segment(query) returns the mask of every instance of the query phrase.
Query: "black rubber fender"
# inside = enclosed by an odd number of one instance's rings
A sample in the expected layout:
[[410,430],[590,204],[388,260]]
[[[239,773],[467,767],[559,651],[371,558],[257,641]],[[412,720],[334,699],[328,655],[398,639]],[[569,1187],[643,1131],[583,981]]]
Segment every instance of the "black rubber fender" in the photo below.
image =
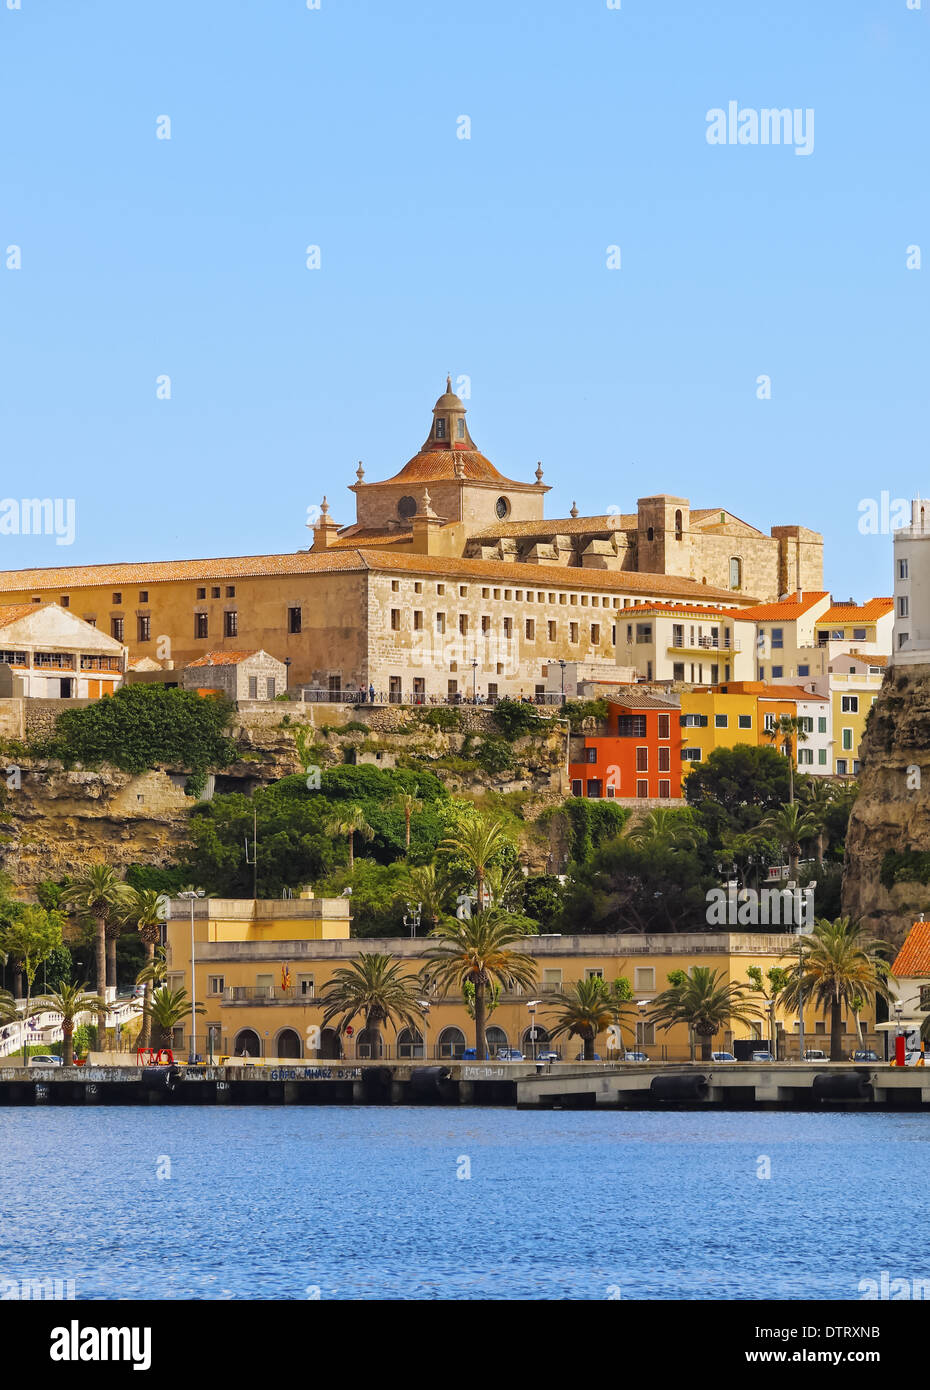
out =
[[708,1093],[708,1083],[706,1075],[698,1073],[667,1074],[658,1074],[653,1077],[650,1088],[651,1093],[656,1099],[667,1100],[704,1100]]
[[438,1097],[440,1093],[440,1084],[448,1079],[450,1075],[450,1068],[441,1066],[431,1066],[429,1067],[416,1067],[411,1070],[410,1082],[411,1094],[418,1097]]
[[815,1073],[811,1089],[815,1098],[823,1100],[865,1100],[871,1098],[872,1090],[868,1074],[848,1071]]
[[141,1074],[142,1084],[151,1088],[172,1091],[175,1087],[180,1074],[180,1068],[173,1066],[166,1066],[162,1067],[143,1067]]

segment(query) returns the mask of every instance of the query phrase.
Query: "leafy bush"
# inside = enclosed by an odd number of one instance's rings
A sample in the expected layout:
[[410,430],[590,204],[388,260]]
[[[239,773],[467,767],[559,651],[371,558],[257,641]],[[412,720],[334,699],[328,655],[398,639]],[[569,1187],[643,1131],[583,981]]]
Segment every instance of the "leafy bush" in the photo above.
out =
[[880,873],[881,882],[889,891],[897,882],[917,882],[923,884],[930,884],[930,852],[906,850],[908,851],[887,851],[883,858]]
[[176,764],[189,769],[194,786],[211,770],[234,762],[237,748],[225,734],[233,708],[225,701],[206,699],[191,692],[154,685],[126,686],[86,707],[67,710],[58,716],[54,735],[34,750],[41,756],[57,757],[67,764],[78,762],[91,766],[106,762],[136,775],[159,764]]
[[570,798],[560,808],[568,821],[570,858],[579,864],[586,863],[600,846],[612,837],[620,834],[630,814],[629,810],[618,806],[611,800],[590,800],[586,798]]
[[460,713],[456,708],[440,706],[434,708],[424,709],[417,709],[416,716],[421,722],[433,728],[446,732],[461,729],[461,718]]
[[487,738],[483,741],[473,754],[475,760],[483,771],[492,775],[511,770],[514,765],[514,759],[512,747],[506,739]]
[[83,1056],[90,1051],[97,1051],[97,1025],[81,1024],[74,1029],[72,1040],[74,1056]]
[[524,701],[503,698],[498,701],[493,710],[493,719],[507,740],[511,742],[532,732],[539,732],[541,723],[544,722],[533,705]]

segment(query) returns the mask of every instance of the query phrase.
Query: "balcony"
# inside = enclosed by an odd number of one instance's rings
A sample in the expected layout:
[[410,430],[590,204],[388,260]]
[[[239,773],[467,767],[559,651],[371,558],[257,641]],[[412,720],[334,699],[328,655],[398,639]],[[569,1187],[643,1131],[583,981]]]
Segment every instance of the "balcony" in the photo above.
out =
[[229,986],[224,989],[222,997],[223,1004],[247,1004],[300,1003],[309,1004],[320,1002],[313,992],[304,992],[299,985],[284,987],[273,985],[259,985],[255,986]]
[[741,652],[741,639],[731,639],[727,637],[715,639],[707,636],[691,640],[674,636],[667,649],[669,650]]

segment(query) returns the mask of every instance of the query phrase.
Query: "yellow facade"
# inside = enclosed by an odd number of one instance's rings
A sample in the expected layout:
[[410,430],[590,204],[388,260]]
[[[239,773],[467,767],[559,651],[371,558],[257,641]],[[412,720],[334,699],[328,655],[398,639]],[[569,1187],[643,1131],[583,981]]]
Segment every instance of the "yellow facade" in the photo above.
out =
[[[197,1052],[205,1056],[248,1055],[253,1059],[364,1059],[372,1055],[361,1016],[341,1044],[331,1029],[323,1030],[320,997],[333,973],[363,952],[385,953],[400,960],[416,976],[424,966],[424,938],[349,939],[347,899],[317,900],[310,902],[271,900],[235,905],[217,899],[195,903],[194,950],[197,1000],[207,1005],[197,1022]],[[537,976],[533,991],[505,992],[488,1018],[489,1053],[506,1046],[532,1056],[530,1032],[534,1015],[539,1033],[538,1050],[549,1050],[548,1026],[553,1026],[553,995],[576,980],[597,974],[609,981],[623,975],[629,980],[635,999],[623,1024],[624,1047],[643,1048],[652,1060],[686,1060],[690,1054],[686,1028],[677,1027],[664,1034],[646,1023],[637,1003],[647,1004],[668,986],[669,973],[703,965],[722,972],[723,981],[746,983],[751,965],[766,970],[789,961],[798,939],[787,935],[726,931],[712,933],[593,936],[541,936],[527,939],[525,948],[536,960]],[[429,1001],[425,1056],[453,1061],[474,1044],[474,1023],[459,995]],[[190,990],[191,941],[188,905],[175,899],[167,929],[169,984]],[[382,1032],[384,1058],[424,1057],[422,1037],[395,1033],[388,1025]],[[714,1050],[730,1050],[735,1039],[757,1036],[760,1048],[767,1047],[770,1026],[761,1015],[756,1030],[740,1022],[714,1039]],[[805,1010],[806,1044],[814,1047],[825,1044],[823,1019]],[[797,1049],[797,1020],[778,1013],[775,1020],[786,1025],[788,1054]],[[566,1060],[579,1055],[580,1042],[562,1037],[551,1044]],[[189,1048],[189,1023],[174,1039],[179,1052]],[[596,1044],[599,1055],[608,1061],[607,1038],[603,1033]],[[846,1040],[850,1051],[857,1045],[851,1020]]]
[[[681,714],[688,722],[682,724],[682,776],[686,777],[697,764],[706,760],[711,752],[720,747],[730,748],[741,743],[755,743],[759,741],[759,727],[758,698],[755,694],[727,693],[711,689],[701,689],[681,693]],[[700,750],[700,759],[685,755],[686,750]],[[691,723],[691,719],[706,719],[706,724]]]

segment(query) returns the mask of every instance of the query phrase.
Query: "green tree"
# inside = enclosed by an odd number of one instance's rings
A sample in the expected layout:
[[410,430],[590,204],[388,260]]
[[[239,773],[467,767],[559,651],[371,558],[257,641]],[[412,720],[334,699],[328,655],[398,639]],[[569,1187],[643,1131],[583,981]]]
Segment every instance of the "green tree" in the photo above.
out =
[[365,816],[363,809],[357,805],[352,805],[329,821],[328,829],[329,833],[336,836],[346,836],[348,848],[348,868],[351,875],[354,867],[354,850],[355,836],[359,835],[365,842],[373,839],[374,833]]
[[512,949],[526,940],[528,934],[526,921],[490,908],[463,919],[451,918],[441,921],[429,935],[436,943],[425,952],[424,979],[428,988],[435,989],[444,997],[454,985],[461,991],[467,981],[474,985],[475,1045],[477,1059],[486,1059],[486,1003],[488,990],[496,982],[505,990],[516,984],[526,989],[533,987],[536,977],[536,962],[527,952]]
[[[25,1014],[32,1012],[31,999],[32,988],[39,966],[61,945],[63,920],[60,913],[37,906],[22,906],[15,918],[3,927],[0,939],[0,949],[21,961],[27,981]],[[24,1064],[26,1057],[26,1040],[23,1032],[23,1052]]]
[[411,834],[411,824],[412,816],[422,808],[422,802],[417,795],[418,789],[415,785],[412,789],[402,790],[395,795],[395,802],[403,812],[405,825],[405,856],[409,858]]
[[784,755],[788,759],[789,773],[789,805],[794,803],[795,750],[801,742],[807,742],[806,722],[805,718],[783,714],[774,720],[771,727],[765,729],[765,735],[774,745],[779,744]]
[[627,826],[625,833],[627,839],[639,848],[648,850],[694,848],[702,837],[696,827],[692,811],[686,807],[681,809],[657,808],[650,811],[640,820]]
[[797,1009],[802,995],[805,1001],[813,1000],[830,1020],[830,1061],[842,1061],[844,1007],[854,1013],[877,998],[890,999],[893,979],[887,957],[891,949],[888,943],[867,936],[861,924],[845,916],[832,920],[817,918],[810,936],[799,938],[800,959],[792,960],[782,998],[786,1008]]
[[[173,1030],[186,1019],[192,1016],[191,1002],[185,989],[172,990],[165,985],[153,991],[148,1007],[151,1023],[152,1047],[157,1049],[170,1048]],[[199,1015],[205,1012],[205,1006],[198,1001],[195,1013]]]
[[754,833],[762,840],[772,840],[780,846],[788,859],[789,867],[789,878],[797,882],[799,860],[803,843],[815,837],[818,831],[818,822],[815,816],[805,811],[799,803],[792,802],[772,811],[759,822]]
[[717,880],[704,865],[696,850],[663,848],[642,849],[625,836],[606,842],[585,866],[574,866],[570,882],[566,885],[563,910],[556,929],[574,934],[630,932],[664,932],[706,929],[707,890],[717,886]]
[[[127,899],[128,889],[111,866],[102,863],[92,865],[70,883],[67,889],[67,902],[80,914],[93,920],[96,931],[96,995],[105,1001],[107,981],[106,932],[109,922],[123,910]],[[100,1039],[104,1037],[106,1025],[106,1005],[98,1006],[97,1026]],[[128,687],[132,689],[147,689],[150,687]]]
[[[166,916],[164,895],[152,889],[141,889],[129,888],[121,912],[123,920],[137,931],[145,947],[147,966],[151,966],[155,959],[155,951],[161,939],[162,925]],[[145,991],[143,1004],[142,1025],[138,1042],[138,1047],[149,1047],[151,1018],[148,1007],[152,990],[152,979],[150,974],[143,982]]]
[[787,760],[769,746],[738,744],[731,748],[716,748],[689,774],[684,783],[686,799],[714,844],[719,844],[723,829],[749,831],[769,811],[788,801],[791,780]]
[[498,820],[479,817],[464,822],[455,834],[442,841],[439,848],[463,858],[474,873],[477,887],[477,902],[479,911],[488,905],[485,889],[485,880],[489,866],[505,847],[510,847],[510,838],[502,822]]
[[66,984],[61,985],[57,991],[50,991],[37,1001],[37,1008],[50,1010],[61,1014],[63,1039],[62,1050],[62,1065],[69,1066],[73,1061],[73,1036],[77,1019],[82,1015],[97,1009],[101,1002],[98,996],[88,992],[84,984]]
[[383,954],[362,952],[355,961],[336,970],[321,992],[320,999],[324,1009],[321,1024],[323,1028],[340,1015],[338,1030],[340,1037],[359,1014],[365,1017],[365,1029],[373,1058],[381,1055],[381,1028],[388,1022],[397,1034],[399,1023],[415,1031],[423,1021],[424,1011],[419,1002],[420,982],[416,975],[403,970],[402,962]]
[[580,1037],[583,1045],[583,1061],[594,1061],[596,1037],[613,1023],[617,1015],[616,1003],[611,999],[609,986],[599,976],[572,982],[552,999],[548,1012],[554,1017],[554,1024],[548,1028],[552,1039],[564,1035]]
[[731,1020],[756,1022],[762,1011],[753,999],[751,986],[737,982],[726,983],[723,970],[694,966],[689,976],[682,973],[671,986],[653,999],[648,1018],[664,1032],[683,1022],[700,1040],[702,1062],[711,1060],[712,1040]]

